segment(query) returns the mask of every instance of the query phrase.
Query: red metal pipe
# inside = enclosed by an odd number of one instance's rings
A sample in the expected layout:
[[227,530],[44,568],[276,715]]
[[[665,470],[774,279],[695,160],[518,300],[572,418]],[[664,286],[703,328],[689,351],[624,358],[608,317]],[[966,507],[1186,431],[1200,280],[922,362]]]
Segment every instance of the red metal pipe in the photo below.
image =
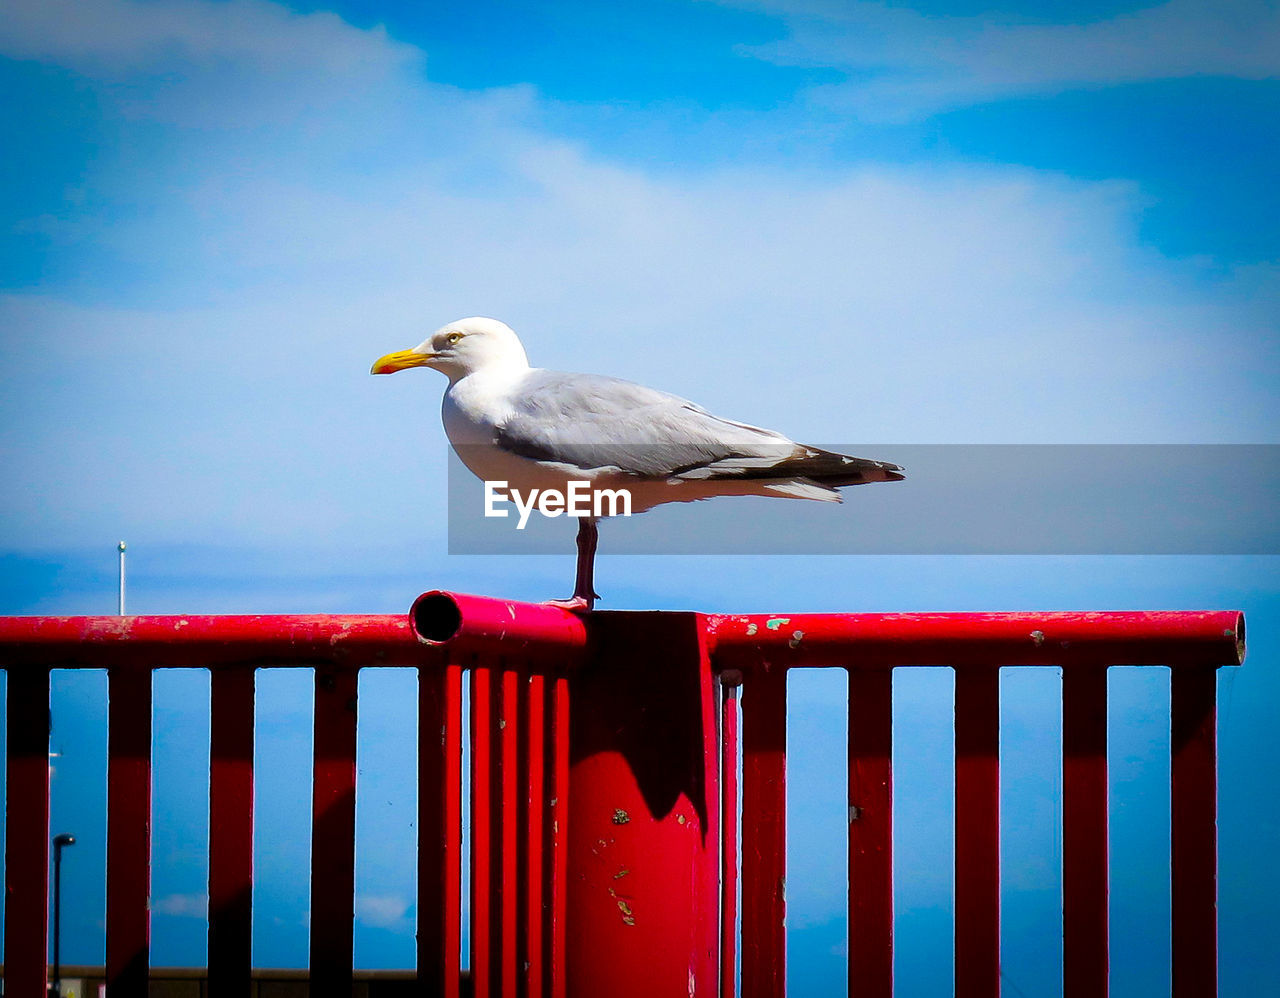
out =
[[462,667],[452,663],[439,667],[419,667],[418,908],[417,939],[417,969],[423,992],[443,998],[459,998],[460,993],[462,722]]
[[1217,857],[1216,742],[1216,676],[1211,668],[1175,672],[1171,678],[1171,907],[1172,995],[1176,998],[1210,998],[1217,995],[1217,954],[1216,881]]
[[492,963],[493,955],[492,937],[495,915],[492,905],[492,890],[495,818],[495,790],[493,784],[493,733],[496,728],[496,698],[497,676],[488,666],[471,669],[471,847],[470,966],[474,998],[491,998],[495,991]]
[[849,994],[866,998],[891,998],[893,989],[892,782],[892,672],[888,669],[849,671],[848,781],[849,947],[848,975]]
[[498,729],[495,733],[499,813],[497,833],[494,839],[497,849],[494,860],[495,888],[493,911],[497,918],[497,967],[494,979],[501,996],[515,995],[517,976],[516,940],[519,917],[518,860],[521,802],[522,796],[518,768],[518,742],[520,738],[518,702],[521,675],[515,668],[501,671],[499,683]]
[[147,995],[150,931],[151,763],[152,675],[150,671],[111,669],[108,678],[108,756],[106,946],[107,993],[112,998]]
[[737,928],[739,878],[738,845],[739,826],[738,819],[739,795],[738,764],[738,707],[737,686],[724,683],[722,687],[721,726],[721,820],[722,838],[720,938],[720,998],[735,998],[737,992],[736,983]]
[[351,994],[353,963],[355,818],[358,670],[340,668],[315,671],[313,811],[311,862],[310,964],[312,975],[311,994],[317,998],[345,998]]
[[5,850],[5,884],[4,977],[7,993],[14,995],[44,995],[47,981],[49,821],[49,792],[50,678],[47,670],[31,670],[9,676],[7,696],[7,818]]
[[546,959],[544,951],[544,846],[546,733],[546,677],[539,674],[521,676],[520,711],[520,730],[525,733],[518,746],[522,788],[518,878],[520,918],[517,928],[517,961],[521,971],[521,994],[526,998],[543,998],[543,984]]
[[253,772],[255,676],[253,668],[215,670],[211,678],[210,814],[216,817],[211,823],[209,849],[208,971],[211,991],[218,994],[249,996],[251,985],[251,947],[253,861]]
[[68,668],[138,667],[213,667],[225,665],[310,666],[327,663],[350,666],[408,664],[429,658],[430,652],[420,644],[404,614],[388,615],[314,615],[0,617],[0,659],[7,668],[17,665],[38,665]]
[[1245,620],[1239,611],[1207,611],[1199,612],[1065,612],[719,615],[703,617],[718,667],[742,667],[765,661],[789,667],[878,667],[902,665],[1044,665],[1069,667],[1082,664],[1193,666],[1241,665],[1245,652]]
[[1104,666],[1065,672],[1062,684],[1063,785],[1062,789],[1063,867],[1063,998],[1106,998],[1108,992],[1108,814],[1107,749],[1107,674]]
[[568,805],[570,762],[569,740],[571,715],[568,677],[556,676],[548,679],[546,740],[547,748],[547,819],[544,840],[546,851],[546,893],[549,898],[546,933],[548,938],[544,987],[547,998],[567,998],[567,912],[568,876],[567,861],[569,824]]
[[992,667],[957,669],[955,691],[955,810],[954,991],[956,998],[993,998],[1000,994],[999,708],[999,669]]
[[741,694],[743,762],[742,787],[742,845],[741,986],[743,998],[785,998],[786,959],[785,914],[786,848],[786,809],[787,677],[785,669],[754,670],[744,681]]
[[575,659],[587,648],[588,626],[584,617],[553,606],[430,590],[419,596],[410,609],[410,622],[419,640],[430,646],[445,645],[451,653],[499,654],[536,661]]

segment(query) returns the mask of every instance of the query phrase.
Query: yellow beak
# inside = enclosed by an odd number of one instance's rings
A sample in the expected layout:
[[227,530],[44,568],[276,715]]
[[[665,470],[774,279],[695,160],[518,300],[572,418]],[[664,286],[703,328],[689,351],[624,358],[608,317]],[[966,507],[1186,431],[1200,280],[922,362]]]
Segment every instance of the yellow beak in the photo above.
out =
[[371,368],[371,374],[388,374],[413,367],[427,366],[435,355],[428,353],[420,353],[409,349],[388,354],[378,359]]

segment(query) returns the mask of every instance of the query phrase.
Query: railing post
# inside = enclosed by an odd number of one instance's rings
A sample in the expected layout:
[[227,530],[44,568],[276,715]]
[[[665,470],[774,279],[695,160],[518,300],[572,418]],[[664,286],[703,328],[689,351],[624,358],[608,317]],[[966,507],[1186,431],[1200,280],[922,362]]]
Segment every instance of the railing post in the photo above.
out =
[[47,968],[49,824],[49,797],[50,675],[48,669],[37,665],[9,669],[7,701],[7,791],[5,858],[5,923],[4,946],[6,994],[40,994],[46,986]]
[[593,655],[570,680],[572,701],[569,784],[567,969],[569,998],[649,998],[660,995],[713,994],[717,988],[719,825],[718,760],[715,690],[704,641],[696,615],[664,613],[597,613],[589,617]]

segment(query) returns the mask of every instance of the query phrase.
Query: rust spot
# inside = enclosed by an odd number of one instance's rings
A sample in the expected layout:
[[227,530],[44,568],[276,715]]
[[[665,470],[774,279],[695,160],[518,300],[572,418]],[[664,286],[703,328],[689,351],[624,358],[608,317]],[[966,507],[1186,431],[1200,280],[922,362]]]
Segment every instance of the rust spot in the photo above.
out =
[[620,808],[616,808],[612,817],[612,823],[619,825],[625,824],[629,822],[630,818],[627,812]]
[[1043,631],[1037,629],[1032,631],[1030,634],[1032,640],[1036,647],[1040,647],[1044,644],[1045,638]]
[[801,630],[795,630],[789,642],[789,647],[793,649],[797,648],[801,642],[804,636],[804,632]]

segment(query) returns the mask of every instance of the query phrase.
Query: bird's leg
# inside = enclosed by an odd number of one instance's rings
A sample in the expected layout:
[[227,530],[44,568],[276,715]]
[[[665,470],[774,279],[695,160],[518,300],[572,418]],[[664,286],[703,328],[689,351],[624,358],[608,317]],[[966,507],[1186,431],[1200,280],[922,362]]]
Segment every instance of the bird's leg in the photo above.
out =
[[576,612],[588,612],[593,609],[594,601],[600,598],[593,587],[594,561],[598,540],[598,527],[595,519],[591,517],[584,517],[580,520],[577,538],[577,559],[575,589],[572,597],[562,600],[549,600],[546,604],[560,607]]

